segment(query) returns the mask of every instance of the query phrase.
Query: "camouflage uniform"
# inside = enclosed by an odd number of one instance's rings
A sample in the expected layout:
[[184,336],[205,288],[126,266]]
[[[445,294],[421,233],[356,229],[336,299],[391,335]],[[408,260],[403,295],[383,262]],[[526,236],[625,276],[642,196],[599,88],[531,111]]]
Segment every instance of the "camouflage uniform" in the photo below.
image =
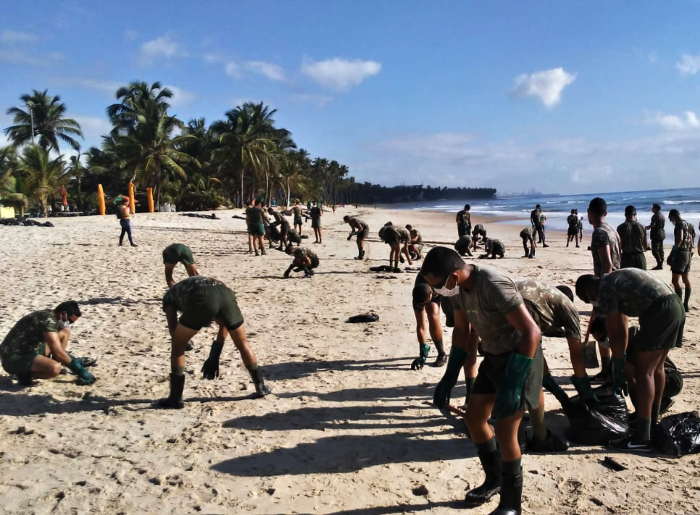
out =
[[348,223],[349,223],[354,231],[358,231],[357,226],[363,227],[361,231],[357,232],[357,239],[364,239],[368,237],[370,232],[370,228],[369,228],[368,224],[361,219],[356,217],[351,217]]
[[[530,256],[531,254],[534,256],[535,247],[534,246],[534,227],[525,227],[520,233],[520,237],[522,238],[522,242],[525,253],[525,256]],[[530,247],[530,242],[533,244]]]
[[[450,298],[454,308],[460,310],[465,314],[473,329],[481,337],[481,344],[484,354],[473,389],[473,394],[488,395],[496,393],[501,382],[505,376],[506,367],[510,354],[517,351],[521,335],[508,321],[506,316],[522,304],[523,300],[514,282],[509,278],[493,268],[475,265],[473,272],[474,284],[471,290],[460,289],[458,295]],[[538,407],[543,371],[543,362],[541,344],[539,342],[522,394],[521,409]]]
[[300,258],[308,257],[312,264],[308,267],[311,269],[317,268],[319,265],[319,259],[315,253],[311,250],[306,248],[296,248],[294,251],[294,255],[295,259]]
[[263,236],[265,232],[264,219],[263,212],[261,208],[254,206],[246,209],[246,215],[248,223],[248,232],[255,236]]
[[597,298],[597,311],[604,316],[616,310],[629,317],[638,317],[640,324],[637,350],[641,352],[681,347],[685,320],[685,311],[680,299],[668,284],[650,273],[634,268],[613,271],[601,278]]
[[10,374],[27,374],[31,372],[31,364],[36,356],[45,354],[46,346],[45,333],[57,333],[58,329],[56,317],[52,311],[48,310],[34,311],[20,319],[10,331],[0,345],[0,355],[2,359],[2,367]]
[[164,264],[174,264],[181,263],[184,265],[191,265],[195,263],[191,249],[186,245],[178,243],[174,243],[164,249],[162,255]]
[[579,230],[579,221],[578,217],[574,214],[570,214],[567,218],[567,222],[568,226],[567,235],[574,237],[578,234]]
[[244,322],[236,300],[234,292],[219,280],[202,276],[194,276],[182,280],[169,289],[162,299],[163,311],[168,307],[175,307],[181,314],[179,321],[181,325],[197,331],[203,327],[210,325],[215,318],[219,320],[223,326],[230,330],[235,330]]
[[484,237],[486,236],[486,231],[485,227],[481,224],[477,224],[474,228],[473,233],[472,231],[472,236],[478,235]]
[[499,255],[500,258],[504,257],[505,253],[505,246],[500,240],[496,239],[489,239],[485,246],[486,253],[491,255],[492,259]]
[[470,249],[471,244],[472,240],[471,235],[467,234],[468,235],[461,236],[460,239],[455,242],[454,247],[457,252],[462,256],[466,253],[467,255],[472,256]]
[[294,218],[293,222],[295,226],[298,225],[302,225],[302,207],[298,205],[295,205],[292,209],[293,216]]
[[650,228],[650,237],[652,254],[657,261],[657,266],[662,266],[664,261],[664,240],[666,236],[665,231],[665,217],[661,211],[653,214],[651,219]]
[[516,286],[524,301],[533,319],[544,333],[553,333],[563,328],[566,336],[581,340],[580,318],[577,310],[569,298],[557,288],[547,283],[528,278],[515,280]]
[[683,220],[679,220],[675,225],[674,232],[674,237],[677,241],[682,232],[682,237],[681,242],[674,255],[671,265],[672,274],[683,274],[690,271],[692,252],[694,244],[694,227],[691,232],[691,227],[689,223]]
[[[420,232],[416,230],[416,235],[415,240],[414,242],[412,236],[410,239],[410,243],[414,245],[418,248],[419,251],[423,251],[422,250],[424,246],[421,233]],[[409,235],[410,237],[410,232]]]
[[294,230],[293,229],[289,229],[287,236],[289,242],[291,243],[300,244],[301,242],[301,238],[299,234]]
[[622,253],[621,258],[621,268],[638,268],[644,270],[647,268],[644,253],[644,240],[646,231],[643,225],[636,221],[625,221],[617,227],[617,231],[621,244]]
[[610,254],[613,270],[618,270],[621,266],[621,247],[618,233],[608,223],[604,222],[600,226],[594,229],[591,242],[591,249],[594,266],[594,274],[599,277],[601,276],[601,262],[598,253],[598,249],[608,246],[610,247]]
[[280,238],[282,242],[288,235],[290,228],[289,222],[282,216],[279,212],[273,211],[272,215],[275,221],[271,226],[272,227],[279,225],[280,227]]
[[458,237],[461,237],[470,233],[471,232],[471,228],[470,211],[462,210],[458,212],[456,217],[458,226]]

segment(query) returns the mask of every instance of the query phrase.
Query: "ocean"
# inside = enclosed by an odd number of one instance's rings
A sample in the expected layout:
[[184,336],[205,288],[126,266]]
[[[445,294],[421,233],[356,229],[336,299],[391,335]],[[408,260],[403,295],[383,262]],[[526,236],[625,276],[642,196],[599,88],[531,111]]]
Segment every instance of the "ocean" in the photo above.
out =
[[[607,222],[615,227],[624,221],[624,210],[627,205],[634,205],[637,210],[637,220],[645,226],[649,224],[651,216],[651,207],[654,202],[661,204],[662,212],[667,216],[670,209],[678,209],[685,220],[694,224],[697,229],[700,218],[700,187],[689,189],[679,189],[572,195],[539,195],[515,196],[483,200],[450,201],[421,203],[406,207],[410,209],[423,210],[432,210],[455,213],[462,209],[465,203],[471,204],[471,212],[476,215],[506,217],[500,223],[529,225],[530,213],[538,203],[547,217],[546,228],[565,232],[568,226],[565,220],[572,209],[578,209],[579,216],[583,216],[584,238],[590,235],[592,229],[587,219],[587,207],[592,198],[599,196],[606,200],[608,208]],[[672,244],[673,229],[667,219],[666,225],[667,243]]]

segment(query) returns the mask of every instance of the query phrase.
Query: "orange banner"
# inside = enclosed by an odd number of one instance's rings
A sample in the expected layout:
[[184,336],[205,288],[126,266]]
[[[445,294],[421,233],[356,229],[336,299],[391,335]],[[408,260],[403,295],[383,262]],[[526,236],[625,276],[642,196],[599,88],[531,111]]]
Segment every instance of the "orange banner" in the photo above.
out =
[[106,209],[104,195],[103,188],[101,184],[98,184],[98,206],[99,214],[103,216],[106,214]]

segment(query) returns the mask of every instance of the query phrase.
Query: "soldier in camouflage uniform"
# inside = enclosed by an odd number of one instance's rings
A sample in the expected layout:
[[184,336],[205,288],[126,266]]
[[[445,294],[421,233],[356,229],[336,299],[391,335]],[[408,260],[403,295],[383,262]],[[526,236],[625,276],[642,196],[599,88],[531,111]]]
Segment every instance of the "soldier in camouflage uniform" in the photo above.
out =
[[485,227],[481,224],[477,224],[474,228],[472,232],[472,242],[473,248],[475,251],[479,242],[481,237],[481,243],[485,241],[487,233]]
[[534,238],[534,227],[525,227],[520,233],[520,235],[525,253],[523,257],[531,258],[535,258],[535,254],[536,244]]
[[501,241],[497,239],[485,238],[485,248],[486,254],[482,257],[494,259],[497,257],[499,258],[503,258],[505,254],[505,246]]
[[16,374],[21,385],[31,385],[34,379],[48,379],[58,376],[62,369],[61,364],[65,365],[78,377],[77,384],[90,385],[96,380],[84,367],[83,360],[74,357],[66,351],[69,342],[71,325],[77,321],[81,314],[78,304],[73,301],[60,303],[54,310],[44,310],[32,312],[19,320],[6,336],[0,345],[0,355],[3,369],[9,374]]
[[570,242],[575,239],[576,247],[579,248],[579,220],[575,209],[572,209],[569,216],[567,218],[568,229],[567,232],[567,242],[566,247],[569,247]]
[[470,249],[472,241],[471,234],[467,234],[462,236],[455,242],[454,247],[457,252],[462,256],[467,255],[471,258],[473,255]]
[[[169,397],[159,400],[156,405],[161,408],[180,409],[184,407],[183,396],[185,377],[185,348],[187,343],[204,327],[216,322],[219,328],[217,336],[212,345],[208,359],[204,363],[202,368],[203,378],[211,380],[219,376],[219,360],[226,337],[230,335],[237,350],[255,385],[256,395],[261,397],[271,393],[264,383],[261,367],[258,364],[257,359],[247,340],[244,321],[236,300],[234,292],[221,282],[215,279],[202,276],[194,276],[180,281],[170,288],[163,298],[162,305],[166,317],[171,340],[171,359],[170,392]],[[182,313],[178,320],[178,312]]]
[[614,271],[600,278],[590,275],[579,276],[576,285],[576,294],[582,301],[596,305],[600,315],[605,315],[613,359],[613,390],[617,395],[627,388],[624,375],[625,356],[628,340],[628,317],[638,317],[640,328],[636,343],[635,376],[637,395],[637,413],[636,432],[632,437],[610,442],[611,447],[620,450],[651,451],[650,437],[651,425],[658,422],[664,383],[664,361],[670,349],[681,346],[685,321],[685,312],[680,299],[666,283],[648,272],[633,268]]
[[303,271],[306,278],[310,277],[314,274],[313,270],[319,266],[319,260],[316,254],[308,248],[300,248],[292,249],[291,245],[286,248],[286,253],[295,257],[292,263],[284,273],[284,278],[288,278],[292,270],[297,271]]
[[689,299],[691,295],[691,285],[689,275],[694,244],[695,230],[689,223],[682,219],[678,210],[674,209],[669,212],[669,221],[674,224],[674,239],[675,243],[669,256],[668,261],[671,267],[673,286],[678,297],[682,298],[683,291],[680,286],[680,280],[683,280],[685,291],[684,307],[686,312],[689,312]]
[[621,268],[638,268],[646,271],[646,260],[644,254],[645,250],[649,248],[645,229],[643,225],[636,220],[637,215],[635,206],[628,205],[625,209],[625,221],[617,227],[617,230],[621,244],[622,253],[621,258]]
[[458,228],[458,237],[460,238],[471,233],[470,205],[465,203],[464,209],[459,211],[456,215],[456,221]]
[[343,220],[351,226],[351,232],[347,239],[349,242],[353,236],[356,235],[356,242],[358,250],[358,256],[354,259],[361,260],[365,258],[364,242],[369,235],[370,229],[368,224],[359,218],[346,215]]
[[424,246],[421,233],[410,224],[405,226],[406,230],[408,230],[410,238],[408,246],[409,253],[413,260],[420,260],[422,257],[422,251]]
[[191,249],[186,245],[178,243],[173,243],[164,249],[162,254],[165,267],[165,274],[168,287],[172,287],[175,283],[173,276],[173,272],[175,267],[178,263],[182,263],[187,271],[189,277],[199,275]]
[[413,309],[416,321],[416,332],[419,345],[419,357],[414,360],[411,365],[411,370],[419,370],[423,368],[429,355],[430,346],[426,341],[426,333],[425,320],[427,316],[429,333],[439,354],[431,367],[443,367],[447,361],[443,343],[443,335],[440,318],[440,309],[441,305],[448,318],[447,323],[448,327],[454,326],[452,305],[448,299],[444,299],[434,292],[420,272],[416,277],[412,291]]
[[664,227],[665,225],[665,217],[661,211],[661,205],[655,202],[652,207],[652,216],[650,225],[645,227],[649,232],[652,254],[658,264],[651,270],[662,270],[664,261],[664,241],[666,236]]
[[293,214],[293,223],[295,231],[298,226],[298,233],[300,237],[302,234],[302,225],[303,221],[302,219],[303,209],[300,204],[298,199],[295,199],[294,204],[291,210]]
[[379,231],[379,236],[386,244],[390,245],[390,267],[398,271],[399,260],[402,264],[404,260],[401,254],[405,254],[410,266],[412,262],[408,249],[408,244],[410,240],[410,236],[408,232],[405,228],[401,228],[394,226],[391,222],[387,222]]
[[[484,356],[477,375],[466,411],[466,422],[486,476],[484,483],[466,494],[465,503],[470,506],[483,504],[500,492],[500,502],[495,513],[520,514],[523,482],[520,448],[518,444],[517,434],[524,408],[538,408],[542,383],[542,365],[541,332],[529,312],[513,281],[495,269],[468,264],[453,250],[443,247],[435,247],[427,254],[421,270],[426,280],[437,293],[452,299],[455,321],[452,346],[446,373],[457,374],[469,357],[479,336]],[[495,435],[488,421],[490,415],[495,418]]]
[[280,237],[278,250],[282,250],[286,243],[290,227],[289,223],[283,215],[270,207],[267,212],[274,218],[274,222],[269,227],[275,227],[279,225]]

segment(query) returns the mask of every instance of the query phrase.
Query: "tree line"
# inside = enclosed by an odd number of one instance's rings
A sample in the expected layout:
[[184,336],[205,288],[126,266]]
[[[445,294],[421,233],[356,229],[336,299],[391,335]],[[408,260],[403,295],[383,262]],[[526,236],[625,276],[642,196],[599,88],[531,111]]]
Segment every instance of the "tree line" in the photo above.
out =
[[[181,210],[201,210],[235,206],[242,207],[246,199],[259,198],[268,204],[274,198],[284,205],[292,198],[316,198],[328,204],[355,203],[385,203],[424,200],[480,198],[495,196],[496,190],[488,188],[435,188],[419,186],[386,187],[366,182],[358,183],[349,174],[349,168],[333,160],[311,157],[306,150],[297,147],[288,129],[276,127],[274,117],[276,111],[263,103],[245,103],[226,112],[223,118],[208,124],[204,118],[192,119],[185,123],[169,113],[172,91],[158,83],[133,82],[116,90],[117,102],[107,107],[106,112],[113,129],[103,136],[100,147],[92,147],[83,152],[78,139],[83,137],[80,123],[66,116],[67,109],[58,96],[35,90],[20,97],[22,105],[8,109],[7,114],[13,117],[13,124],[3,130],[12,144],[0,149],[0,200],[4,205],[26,208],[32,202],[37,202],[43,215],[47,214],[51,202],[65,185],[72,203],[81,211],[94,211],[97,205],[97,185],[102,184],[108,197],[125,192],[131,180],[142,193],[148,187],[152,187],[156,205],[166,202],[177,204]],[[66,159],[60,152],[65,144],[78,153]]]

